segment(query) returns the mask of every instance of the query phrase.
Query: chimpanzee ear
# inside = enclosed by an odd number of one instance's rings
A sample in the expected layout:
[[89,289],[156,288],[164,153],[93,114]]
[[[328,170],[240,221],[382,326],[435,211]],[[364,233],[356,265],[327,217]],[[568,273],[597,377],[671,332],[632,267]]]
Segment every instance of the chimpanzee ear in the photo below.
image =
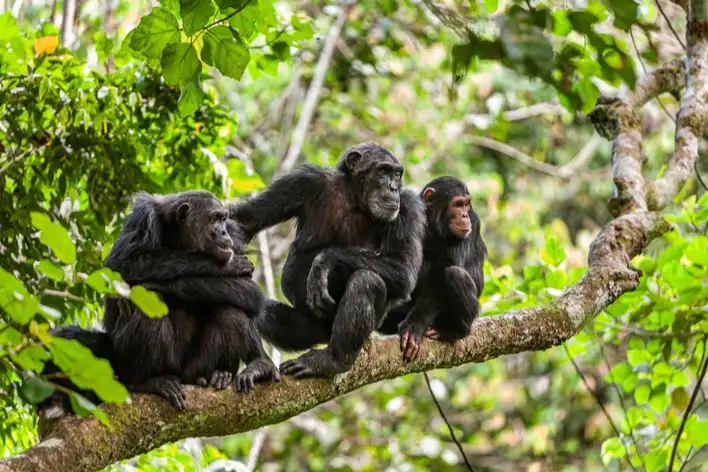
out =
[[190,204],[187,202],[182,202],[176,210],[176,217],[177,223],[182,227],[186,221],[189,212],[191,208]]
[[433,203],[433,198],[435,191],[435,189],[431,187],[427,187],[423,192],[423,198],[426,205],[429,205]]
[[348,171],[353,172],[356,166],[360,161],[363,155],[359,151],[353,150],[346,155],[345,161]]

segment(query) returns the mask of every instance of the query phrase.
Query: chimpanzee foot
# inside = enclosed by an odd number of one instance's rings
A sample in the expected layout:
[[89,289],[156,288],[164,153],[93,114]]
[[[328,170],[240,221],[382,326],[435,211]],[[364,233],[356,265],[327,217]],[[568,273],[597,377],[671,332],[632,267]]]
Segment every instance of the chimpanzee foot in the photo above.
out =
[[247,393],[251,391],[254,387],[256,382],[270,380],[276,382],[281,381],[281,375],[278,369],[269,358],[265,359],[256,359],[246,366],[243,371],[236,376],[235,382],[237,391]]
[[231,372],[225,371],[215,370],[212,374],[209,380],[207,381],[206,377],[199,377],[197,380],[197,385],[204,387],[211,387],[220,390],[224,389],[230,385],[234,376]]
[[280,365],[280,369],[283,374],[292,376],[296,378],[321,377],[328,378],[348,370],[342,363],[336,360],[328,349],[318,350],[313,349],[297,358],[285,362]]
[[164,376],[152,378],[140,385],[134,386],[133,390],[139,392],[150,393],[158,395],[164,398],[174,407],[178,410],[184,410],[186,407],[186,394],[179,378],[175,376]]

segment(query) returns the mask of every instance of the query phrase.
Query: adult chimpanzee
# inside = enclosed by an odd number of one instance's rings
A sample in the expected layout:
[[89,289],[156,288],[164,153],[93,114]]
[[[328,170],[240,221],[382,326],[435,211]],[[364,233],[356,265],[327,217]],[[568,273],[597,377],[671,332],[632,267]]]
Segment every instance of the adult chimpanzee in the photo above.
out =
[[327,349],[310,351],[281,365],[281,372],[297,377],[330,376],[349,370],[365,341],[376,328],[391,307],[401,304],[409,297],[422,261],[422,241],[425,224],[423,205],[415,194],[401,188],[402,166],[391,152],[378,144],[369,142],[353,146],[344,151],[336,169],[322,168],[307,164],[275,181],[261,194],[247,201],[229,206],[230,214],[240,222],[248,240],[263,229],[293,218],[297,219],[297,231],[282,272],[282,289],[293,307],[269,300],[259,323],[260,332],[266,340],[285,350],[302,350],[328,341]]
[[150,380],[176,388],[180,395],[167,397],[179,410],[185,407],[181,383],[193,383],[221,388],[227,387],[238,370],[240,359],[247,365],[236,377],[237,390],[247,392],[253,388],[256,381],[270,379],[277,381],[280,377],[278,370],[263,349],[256,322],[263,306],[263,295],[258,286],[250,277],[254,268],[241,252],[245,243],[236,222],[228,219],[228,212],[211,193],[203,191],[190,191],[164,196],[139,195],[106,262],[108,267],[120,273],[127,283],[143,285],[162,294],[170,314],[160,319],[149,318],[127,299],[106,298],[106,331],[112,338],[118,377],[130,385],[139,385]]
[[419,195],[426,205],[427,227],[424,243],[424,260],[411,301],[391,311],[378,331],[387,334],[400,333],[404,360],[411,360],[417,357],[423,334],[432,339],[451,342],[469,335],[472,323],[479,313],[479,297],[484,286],[483,269],[486,247],[481,237],[479,217],[470,205],[470,196],[466,185],[456,177],[444,176],[433,179]]

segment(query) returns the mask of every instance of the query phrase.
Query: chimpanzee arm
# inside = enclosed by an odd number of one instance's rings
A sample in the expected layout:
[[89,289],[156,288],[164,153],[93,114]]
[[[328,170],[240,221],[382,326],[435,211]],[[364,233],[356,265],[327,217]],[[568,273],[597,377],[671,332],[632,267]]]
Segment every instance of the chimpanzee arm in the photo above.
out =
[[190,253],[183,250],[164,248],[152,251],[145,251],[134,248],[130,242],[131,234],[125,234],[118,239],[105,263],[108,268],[120,273],[125,281],[130,284],[136,284],[147,281],[159,281],[188,276],[241,277],[250,277],[254,269],[253,264],[243,255],[235,254],[227,264],[220,263],[215,259],[203,253]]
[[242,202],[228,205],[230,217],[238,221],[248,242],[260,231],[277,224],[302,215],[306,204],[317,199],[325,188],[327,181],[325,171],[315,166],[305,164],[298,169],[277,179],[259,195]]
[[460,265],[468,272],[475,284],[476,288],[476,297],[479,298],[482,292],[484,285],[483,265],[487,252],[486,246],[481,235],[480,226],[480,219],[474,210],[470,208],[469,215],[472,226],[472,230],[465,246],[464,259]]
[[142,284],[146,289],[173,296],[184,302],[195,303],[202,303],[212,305],[230,305],[241,309],[252,318],[260,314],[264,301],[263,295],[257,284],[251,278],[215,277],[182,277],[180,278],[157,282],[147,282]]
[[[313,264],[311,271],[318,271],[317,265],[321,264],[330,270],[336,265],[342,265],[351,270],[368,269],[378,274],[386,284],[388,299],[407,299],[413,290],[423,259],[422,243],[425,227],[425,216],[422,204],[417,196],[410,191],[404,190],[401,194],[400,214],[392,224],[379,252],[375,253],[369,250],[364,250],[353,248],[330,248],[323,251]],[[327,290],[326,278],[317,278],[325,284],[317,283],[315,287],[308,285],[308,293],[312,290]]]

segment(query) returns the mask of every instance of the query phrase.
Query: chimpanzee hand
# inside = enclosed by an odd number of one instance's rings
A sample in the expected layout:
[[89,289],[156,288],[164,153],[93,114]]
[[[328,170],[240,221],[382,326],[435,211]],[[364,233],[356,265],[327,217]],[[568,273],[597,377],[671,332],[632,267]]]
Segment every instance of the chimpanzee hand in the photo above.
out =
[[333,267],[334,263],[334,258],[328,256],[327,251],[322,251],[314,260],[309,273],[307,283],[307,303],[309,308],[319,317],[324,319],[332,316],[336,309],[336,303],[329,293],[328,288],[329,274]]
[[245,255],[233,253],[232,257],[229,260],[226,265],[225,270],[227,276],[236,277],[252,277],[255,267]]
[[403,361],[408,362],[413,360],[417,357],[425,330],[425,327],[412,323],[407,319],[402,322],[399,325],[400,346],[403,354]]
[[256,382],[269,380],[275,382],[279,382],[282,377],[278,369],[268,357],[264,359],[256,359],[249,363],[240,373],[236,375],[235,382],[237,392],[248,393],[254,389]]

